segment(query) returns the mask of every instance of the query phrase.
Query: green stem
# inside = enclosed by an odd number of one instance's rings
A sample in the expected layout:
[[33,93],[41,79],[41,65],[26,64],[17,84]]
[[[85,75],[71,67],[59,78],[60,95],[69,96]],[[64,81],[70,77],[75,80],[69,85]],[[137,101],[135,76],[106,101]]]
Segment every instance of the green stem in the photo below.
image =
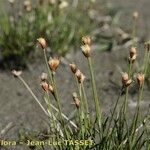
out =
[[69,138],[69,136],[66,128],[65,125],[62,115],[62,111],[60,103],[60,100],[58,94],[56,83],[54,75],[54,72],[52,72],[52,78],[54,89],[54,94],[57,102],[57,106],[59,111],[59,116],[60,120],[65,132],[66,137]]
[[92,87],[94,100],[96,113],[96,121],[98,121],[98,125],[100,130],[101,128],[101,114],[99,101],[96,88],[95,80],[94,73],[92,65],[92,61],[90,57],[88,57],[88,61],[90,72],[91,78],[92,82],[91,80],[92,84]]

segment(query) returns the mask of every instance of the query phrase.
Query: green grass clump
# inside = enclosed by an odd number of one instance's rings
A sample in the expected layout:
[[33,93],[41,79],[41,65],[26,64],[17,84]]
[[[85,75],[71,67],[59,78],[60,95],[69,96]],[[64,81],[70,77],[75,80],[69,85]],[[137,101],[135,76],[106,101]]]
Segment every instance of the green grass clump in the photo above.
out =
[[[0,27],[1,25],[0,32],[1,33],[0,40],[0,48],[1,52],[0,54],[2,59],[1,66],[5,68],[21,67],[25,67],[28,61],[32,59],[34,55],[36,47],[34,46],[37,38],[40,37],[45,37],[49,46],[49,50],[53,53],[64,55],[68,50],[73,49],[79,49],[78,43],[82,36],[88,33],[92,35],[91,33],[100,26],[99,23],[95,17],[101,15],[110,15],[114,16],[115,15],[114,11],[107,11],[104,7],[100,2],[84,1],[53,1],[53,3],[50,1],[40,1],[35,3],[35,4],[31,1],[26,0],[23,3],[18,0],[10,2],[10,5],[6,5],[7,11],[2,8],[0,14]],[[108,43],[105,39],[105,44],[110,44],[110,40]],[[97,14],[94,18],[91,16]]]
[[[57,74],[57,68],[59,67],[60,61],[58,58],[51,58],[47,61],[47,53],[45,41],[43,38],[39,38],[38,41],[42,49],[47,69],[47,73],[42,74],[41,79],[41,86],[43,90],[44,94],[44,98],[47,108],[44,108],[41,104],[39,100],[34,94],[28,85],[24,80],[21,75],[22,72],[14,70],[12,71],[13,75],[19,79],[25,86],[39,105],[46,115],[48,120],[49,130],[43,135],[42,140],[46,143],[52,140],[54,141],[61,142],[61,144],[55,145],[50,145],[50,148],[66,150],[87,150],[91,149],[100,150],[108,150],[112,149],[125,150],[149,149],[149,144],[150,140],[149,137],[150,133],[148,121],[150,115],[150,111],[149,107],[145,115],[141,113],[140,105],[143,98],[145,76],[146,76],[148,68],[150,51],[149,50],[149,41],[146,45],[145,55],[144,62],[144,70],[136,75],[136,77],[133,67],[136,60],[137,52],[135,47],[131,47],[128,58],[128,68],[126,72],[122,74],[122,86],[120,89],[117,100],[115,102],[114,107],[109,111],[112,112],[105,117],[101,111],[100,100],[100,96],[97,92],[96,84],[95,79],[95,75],[93,70],[93,66],[91,46],[91,38],[87,36],[82,38],[83,42],[82,51],[89,67],[90,78],[93,98],[88,101],[86,90],[84,84],[85,79],[85,75],[81,72],[75,64],[70,64],[70,67],[76,82],[77,87],[73,94],[73,99],[75,106],[73,111],[74,113],[73,119],[71,121],[62,111],[58,89],[59,87],[56,82]],[[128,95],[130,88],[129,88],[132,83],[138,90],[137,103],[135,111],[133,116],[129,116],[128,109]],[[30,141],[41,141],[41,137],[39,137],[40,133],[33,134],[29,132],[29,134],[25,134],[21,133],[21,137],[20,140],[26,143]],[[94,116],[89,110],[92,102],[95,107],[95,111]],[[41,145],[34,145],[34,148],[44,149],[46,144]],[[118,106],[121,97],[124,97],[120,107]],[[53,105],[53,99],[56,103],[56,106]],[[126,94],[122,95],[123,91]],[[85,141],[89,141],[86,144]],[[31,134],[33,136],[28,136]],[[90,100],[90,104],[88,103]]]

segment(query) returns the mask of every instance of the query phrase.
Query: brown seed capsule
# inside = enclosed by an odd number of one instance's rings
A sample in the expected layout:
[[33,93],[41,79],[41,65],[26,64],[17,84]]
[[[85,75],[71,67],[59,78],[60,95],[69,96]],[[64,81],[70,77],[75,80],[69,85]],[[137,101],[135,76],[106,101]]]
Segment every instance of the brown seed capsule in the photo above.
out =
[[77,109],[79,109],[80,105],[80,101],[78,97],[77,98],[77,93],[73,92],[75,93],[72,94],[73,96],[74,103]]
[[130,78],[126,83],[125,85],[126,87],[130,85],[132,82],[132,80]]
[[47,73],[42,73],[40,79],[41,77],[41,81],[45,81],[49,78],[48,77]]
[[41,84],[41,86],[45,92],[48,92],[49,88],[49,84],[45,81],[42,81]]
[[77,68],[75,64],[73,63],[68,65],[70,66],[72,72],[75,74],[77,70]]
[[83,38],[82,36],[82,41],[84,45],[91,45],[91,38],[88,36],[84,36]]
[[140,14],[136,11],[134,12],[133,13],[133,17],[134,19],[138,19],[139,15]]
[[49,0],[48,3],[49,1],[49,5],[53,5],[57,3],[57,0]]
[[38,38],[37,41],[39,45],[40,45],[42,49],[45,49],[47,46],[46,40],[45,39],[41,37],[42,38]]
[[83,73],[78,69],[75,74],[77,78],[79,83],[82,83],[85,79],[85,77]]
[[142,74],[137,74],[136,78],[137,80],[137,82],[140,88],[143,84],[145,79],[145,75],[141,73]]
[[17,77],[21,75],[22,73],[22,71],[20,71],[12,70],[12,75],[13,73],[14,77]]
[[32,9],[31,1],[30,0],[26,0],[25,2],[24,0],[23,6],[24,4],[24,9],[28,12],[30,12]]
[[124,86],[129,79],[129,77],[127,73],[126,72],[122,74],[122,83]]
[[85,57],[90,57],[91,55],[91,47],[90,46],[86,44],[86,45],[81,46],[82,51]]
[[129,51],[129,54],[131,58],[135,55],[137,54],[137,50],[136,47],[131,47]]
[[61,61],[57,58],[50,58],[48,62],[50,69],[55,72],[60,62]]
[[131,57],[129,55],[129,63],[134,63],[134,62],[136,59],[137,55],[136,54]]

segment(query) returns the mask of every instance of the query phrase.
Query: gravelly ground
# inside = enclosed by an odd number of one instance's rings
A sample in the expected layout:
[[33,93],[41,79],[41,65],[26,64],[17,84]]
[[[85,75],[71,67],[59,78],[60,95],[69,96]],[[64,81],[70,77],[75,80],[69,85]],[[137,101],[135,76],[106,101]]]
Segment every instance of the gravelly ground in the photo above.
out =
[[[0,71],[0,126],[0,130],[6,126],[9,122],[13,122],[16,126],[8,133],[7,137],[16,137],[18,129],[21,123],[31,129],[37,130],[41,130],[47,126],[43,122],[44,114],[30,95],[29,93],[18,80],[12,77],[9,71]],[[125,71],[126,65],[125,58],[127,54],[127,50],[124,49],[108,53],[108,52],[99,53],[95,51],[93,55],[94,60],[94,64],[98,89],[101,100],[102,108],[103,112],[108,112],[114,103],[116,99],[119,88],[121,86],[120,75],[120,71]],[[122,11],[121,14],[121,22],[122,26],[126,28],[126,30],[131,29],[131,20],[130,14],[135,10],[139,11],[141,15],[139,22],[139,35],[143,37],[149,37],[149,32],[148,28],[150,23],[149,11],[150,1],[148,0],[139,0],[138,2],[135,0],[112,0],[111,3],[120,7]],[[64,112],[69,115],[74,108],[72,104],[71,94],[70,91],[73,92],[75,88],[74,87],[73,79],[70,72],[69,67],[65,64],[61,64],[58,70],[57,77],[57,82],[60,84],[59,89],[62,100],[62,107]],[[39,84],[39,76],[45,69],[44,65],[40,62],[36,64],[31,64],[29,70],[25,71],[22,75],[29,84],[35,93],[40,99],[42,103],[44,102],[42,98],[42,91]],[[66,56],[67,60],[67,63],[72,61],[76,62],[81,70],[86,74],[87,78],[85,84],[88,88],[86,93],[91,93],[88,77],[87,64],[86,66],[85,60],[80,51],[76,53],[71,52]],[[132,92],[129,99],[129,109],[132,114],[135,102],[137,95],[132,93],[136,92],[135,88],[131,87]],[[147,87],[145,87],[145,93],[144,102],[141,104],[142,110],[146,110],[149,103],[150,95],[148,91]],[[140,44],[139,48],[140,58],[142,58],[143,54],[142,46]],[[18,147],[19,150],[22,149],[24,150],[28,148],[24,147]],[[92,104],[90,100],[88,102]],[[91,105],[91,111],[92,107]]]

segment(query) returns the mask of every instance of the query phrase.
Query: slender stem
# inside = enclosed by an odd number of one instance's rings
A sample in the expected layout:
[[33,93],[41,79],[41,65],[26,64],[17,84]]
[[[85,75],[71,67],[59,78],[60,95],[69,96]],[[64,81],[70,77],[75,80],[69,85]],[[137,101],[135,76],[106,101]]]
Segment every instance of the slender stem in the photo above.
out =
[[18,76],[18,77],[20,80],[24,85],[33,97],[36,101],[40,107],[47,116],[49,116],[49,114],[47,112],[38,99],[32,91],[31,89],[21,76]]
[[68,132],[65,126],[65,124],[63,118],[61,114],[62,114],[62,110],[60,104],[60,100],[58,95],[56,83],[54,75],[54,72],[52,72],[52,79],[54,88],[54,92],[57,103],[57,108],[58,106],[60,120],[64,129],[66,137],[68,138],[69,137]]
[[97,93],[96,88],[95,80],[94,73],[92,66],[92,61],[90,57],[88,57],[88,61],[90,72],[91,78],[92,82],[91,80],[92,84],[92,87],[94,100],[96,113],[96,121],[98,121],[99,130],[101,127],[101,114],[99,102]]
[[[125,92],[125,99],[123,108],[123,112],[126,116],[128,114],[125,112],[127,112],[128,98],[129,91],[129,87],[126,87]],[[132,72],[132,62],[128,62],[131,63],[129,65],[128,72],[129,80],[131,78]]]
[[[36,101],[39,105],[45,114],[49,117],[49,115],[38,99],[32,91],[31,89],[21,76],[18,76],[18,80],[19,78],[20,80],[24,85],[30,93],[32,96]],[[69,121],[69,122],[73,127],[77,129],[77,125],[72,121],[69,120],[69,119],[65,114],[61,113],[62,117],[68,121]],[[50,104],[53,109],[57,112],[59,112],[59,111],[54,105]]]

